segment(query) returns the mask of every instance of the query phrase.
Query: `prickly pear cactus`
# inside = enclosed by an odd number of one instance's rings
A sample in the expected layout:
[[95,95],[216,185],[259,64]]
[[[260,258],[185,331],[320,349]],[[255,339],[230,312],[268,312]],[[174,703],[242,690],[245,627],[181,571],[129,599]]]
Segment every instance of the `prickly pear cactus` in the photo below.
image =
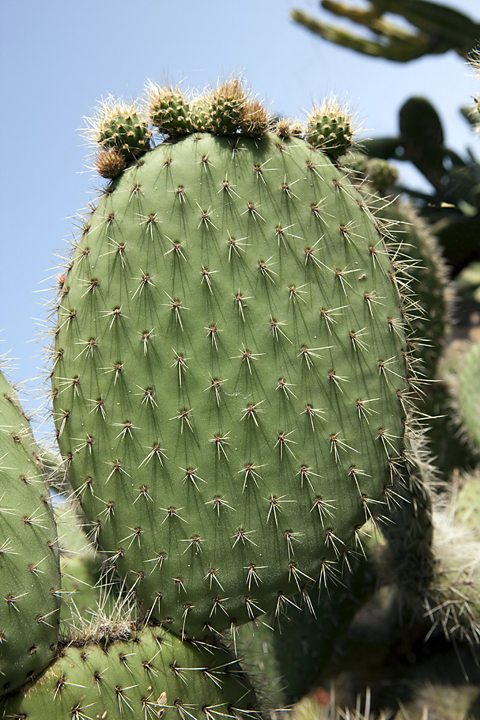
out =
[[200,719],[217,717],[234,718],[240,717],[243,710],[250,718],[255,702],[253,693],[244,679],[231,664],[231,659],[226,653],[212,647],[200,647],[186,643],[158,628],[145,628],[139,631],[131,631],[126,623],[124,628],[114,628],[120,637],[101,642],[78,642],[64,648],[60,656],[41,677],[19,693],[5,700],[0,707],[0,717],[27,720],[85,720],[93,718],[123,718],[127,720],[152,719],[160,717]]
[[393,235],[393,245],[400,254],[409,259],[412,284],[416,297],[412,312],[415,316],[411,324],[416,336],[421,339],[417,344],[417,355],[422,358],[424,374],[429,378],[433,378],[441,355],[451,334],[451,323],[453,299],[453,289],[448,280],[448,270],[437,241],[422,218],[418,214],[410,203],[396,200],[379,212],[378,217],[384,217]]
[[408,351],[396,275],[375,221],[358,192],[324,155],[297,136],[261,132],[266,112],[250,101],[241,126],[254,136],[199,133],[161,143],[107,187],[75,247],[58,306],[53,394],[58,438],[75,492],[91,524],[91,535],[135,590],[148,616],[168,624],[176,632],[197,637],[272,610],[278,617],[315,583],[332,588],[345,561],[362,546],[359,529],[371,515],[385,513],[402,466],[404,402],[412,390],[407,377]]
[[334,100],[324,102],[321,106],[313,108],[307,119],[307,123],[305,136],[308,142],[315,147],[321,147],[323,151],[333,159],[335,159],[347,152],[353,144],[353,139],[354,131],[351,118],[347,111]]
[[56,531],[46,486],[43,479],[41,462],[31,432],[28,420],[21,410],[15,392],[0,371],[0,481],[1,487],[0,528],[0,584],[2,601],[0,605],[0,695],[18,687],[43,670],[54,655],[58,638],[60,578]]
[[458,393],[457,400],[459,413],[462,419],[464,428],[467,436],[476,453],[480,453],[480,390],[478,380],[478,375],[480,368],[480,342],[476,342],[460,360],[458,367]]
[[411,308],[411,328],[417,339],[416,355],[421,358],[423,364],[422,373],[430,379],[435,377],[439,360],[451,333],[451,323],[454,292],[449,280],[449,271],[437,240],[411,203],[384,194],[390,191],[398,176],[396,168],[384,160],[376,158],[370,158],[358,152],[350,152],[340,158],[339,162],[369,201],[379,221],[383,223],[391,253],[397,253],[409,266],[409,282],[415,295]]

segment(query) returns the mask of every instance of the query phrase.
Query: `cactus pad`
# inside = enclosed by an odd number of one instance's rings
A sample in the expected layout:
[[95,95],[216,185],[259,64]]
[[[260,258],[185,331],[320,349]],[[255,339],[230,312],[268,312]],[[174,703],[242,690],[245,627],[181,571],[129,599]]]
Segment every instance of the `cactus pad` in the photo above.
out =
[[17,688],[43,669],[53,657],[58,637],[59,613],[59,598],[60,578],[55,526],[40,462],[27,419],[22,412],[14,391],[0,372],[0,481],[1,485],[0,520],[0,694]]
[[252,717],[253,693],[240,675],[236,673],[227,654],[211,647],[200,648],[182,641],[160,629],[146,629],[131,633],[125,630],[129,638],[98,644],[90,643],[64,648],[60,656],[39,679],[17,694],[7,699],[0,709],[0,717],[18,720],[89,720],[97,719],[154,720],[159,717],[210,720],[217,718],[240,718],[243,710],[247,716]]
[[261,138],[195,135],[159,145],[106,189],[77,244],[59,304],[53,379],[54,410],[60,447],[69,467],[69,478],[91,524],[91,534],[134,588],[148,615],[190,636],[200,636],[206,628],[219,630],[271,610],[281,615],[294,596],[313,584],[334,586],[343,561],[361,545],[359,529],[372,514],[385,514],[393,480],[399,475],[403,450],[403,398],[411,389],[406,378],[406,344],[396,276],[375,222],[357,191],[325,156],[297,137],[284,141],[269,132]]

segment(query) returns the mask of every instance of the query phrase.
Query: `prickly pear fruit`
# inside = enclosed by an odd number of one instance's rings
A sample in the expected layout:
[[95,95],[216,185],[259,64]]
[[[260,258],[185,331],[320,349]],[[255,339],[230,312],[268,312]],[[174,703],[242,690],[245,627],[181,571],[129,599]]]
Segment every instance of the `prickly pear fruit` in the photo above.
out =
[[0,717],[20,720],[89,720],[93,718],[121,718],[127,720],[166,718],[212,719],[218,717],[235,719],[254,715],[254,694],[226,652],[210,646],[203,647],[185,642],[159,628],[146,628],[136,631],[126,624],[110,628],[111,635],[100,643],[77,640],[74,644],[63,648],[58,658],[39,678],[16,694],[6,699],[0,707]]
[[190,111],[190,103],[182,91],[177,88],[161,88],[155,84],[151,83],[148,87],[148,112],[151,123],[160,133],[164,133],[172,136],[183,135],[191,132]]
[[135,159],[142,155],[148,150],[151,136],[146,120],[142,117],[138,108],[133,104],[120,103],[111,98],[101,105],[97,118],[93,119],[91,124],[95,127],[95,131],[90,133],[98,144],[105,149],[115,149],[127,162]]
[[32,436],[28,420],[21,410],[14,390],[0,371],[0,481],[1,485],[0,530],[0,583],[2,599],[0,606],[0,695],[15,689],[43,670],[54,655],[59,632],[60,578],[56,531],[47,488],[43,480],[41,460]]
[[268,610],[282,615],[293,594],[301,597],[312,584],[334,586],[341,566],[361,545],[359,529],[370,516],[387,512],[402,467],[405,401],[413,389],[407,377],[408,350],[397,278],[376,223],[358,192],[324,155],[296,136],[284,141],[271,132],[252,139],[240,134],[224,138],[202,133],[159,145],[109,187],[85,226],[71,262],[58,310],[53,381],[54,408],[59,442],[75,492],[91,524],[91,534],[136,592],[147,614],[192,637],[247,621]]
[[348,112],[336,102],[332,100],[314,108],[308,116],[305,135],[305,139],[313,146],[321,150],[333,160],[346,153],[352,145],[354,132],[351,118]]
[[[368,197],[378,219],[383,225],[391,252],[402,256],[409,265],[409,280],[415,295],[412,310],[411,329],[418,340],[416,356],[422,359],[424,375],[430,379],[435,377],[439,360],[451,332],[451,322],[454,294],[449,279],[449,272],[438,242],[424,221],[409,202],[381,195],[395,182],[397,175],[396,168],[384,160],[376,158],[370,158],[360,153],[349,152],[340,159],[342,166],[359,186],[360,191]],[[373,197],[372,192],[379,193],[379,197]]]

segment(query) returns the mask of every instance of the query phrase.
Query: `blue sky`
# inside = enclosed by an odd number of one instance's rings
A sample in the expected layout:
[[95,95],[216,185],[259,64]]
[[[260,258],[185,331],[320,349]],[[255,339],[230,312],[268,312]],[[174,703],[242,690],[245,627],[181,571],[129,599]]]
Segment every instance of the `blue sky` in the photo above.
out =
[[[7,0],[3,4],[0,34],[0,85],[3,101],[0,123],[2,162],[0,202],[2,222],[0,304],[1,352],[9,351],[16,360],[12,376],[16,381],[39,376],[46,338],[38,339],[39,325],[48,317],[44,303],[52,296],[49,279],[56,277],[56,255],[68,253],[66,241],[73,237],[75,213],[94,198],[100,181],[87,169],[88,150],[79,134],[83,116],[91,114],[98,100],[109,93],[127,98],[141,94],[146,79],[200,88],[234,72],[243,73],[252,89],[276,112],[299,118],[312,102],[332,94],[347,101],[370,136],[396,133],[398,107],[412,94],[427,95],[442,111],[449,145],[460,150],[469,144],[480,149],[457,109],[480,90],[480,83],[457,55],[423,59],[405,66],[367,58],[320,41],[290,21],[289,12],[294,6],[321,15],[314,0],[243,0],[239,5],[219,0],[184,0],[174,4],[151,0],[82,0],[78,2]],[[449,5],[471,13],[471,0],[450,0]],[[29,382],[35,396],[39,394],[40,381]],[[476,7],[476,16],[480,21],[480,8]]]

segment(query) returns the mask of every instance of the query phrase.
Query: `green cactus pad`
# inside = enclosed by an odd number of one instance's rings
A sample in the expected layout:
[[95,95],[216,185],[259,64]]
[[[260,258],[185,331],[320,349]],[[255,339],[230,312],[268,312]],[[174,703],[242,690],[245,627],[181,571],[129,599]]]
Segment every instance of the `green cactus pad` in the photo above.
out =
[[[317,607],[317,589],[313,589],[309,596],[311,607],[316,608],[316,615],[312,614],[305,603],[301,613],[295,613],[281,626],[280,631],[260,622],[246,624],[236,630],[236,644],[243,669],[247,672],[263,710],[284,707],[298,701],[325,679],[325,673],[334,652],[356,613],[373,594],[377,585],[377,579],[373,563],[362,556],[354,564],[348,577],[344,577],[342,587],[325,600],[321,607]],[[373,545],[373,535],[366,541]]]
[[114,616],[129,619],[132,614],[128,612],[133,606],[132,598],[120,598],[121,582],[114,578],[111,573],[105,574],[101,557],[95,553],[95,549],[86,536],[82,523],[72,502],[61,502],[55,506],[55,518],[57,526],[60,551],[60,562],[62,593],[62,602],[60,612],[60,632],[63,637],[70,637],[72,630],[80,624],[92,623],[99,614],[104,618]]
[[229,139],[200,134],[158,146],[110,187],[91,216],[78,243],[62,293],[58,316],[53,381],[54,410],[60,446],[69,468],[69,478],[91,524],[91,534],[136,592],[147,614],[190,636],[200,636],[207,628],[219,630],[269,611],[282,615],[291,597],[315,583],[333,588],[343,561],[360,548],[358,530],[373,513],[384,514],[403,460],[403,394],[409,393],[400,303],[394,272],[375,222],[358,193],[325,156],[297,137],[283,143],[274,133],[255,140],[239,136]]
[[211,647],[200,647],[184,642],[160,629],[144,629],[137,632],[127,633],[131,637],[110,642],[66,647],[58,658],[41,677],[17,694],[8,698],[0,708],[0,717],[18,720],[84,720],[121,718],[125,720],[153,720],[160,717],[208,720],[215,718],[253,717],[254,696],[243,677],[235,669],[229,656],[224,652]]
[[55,526],[49,500],[47,488],[43,480],[41,464],[26,416],[22,412],[13,389],[0,372],[0,496],[0,583],[1,591],[0,614],[0,694],[15,689],[43,670],[54,655],[59,631],[60,578]]
[[480,386],[478,381],[480,369],[480,342],[476,342],[460,360],[458,366],[458,384],[456,401],[458,405],[458,410],[463,422],[464,429],[472,447],[476,453],[480,453]]

